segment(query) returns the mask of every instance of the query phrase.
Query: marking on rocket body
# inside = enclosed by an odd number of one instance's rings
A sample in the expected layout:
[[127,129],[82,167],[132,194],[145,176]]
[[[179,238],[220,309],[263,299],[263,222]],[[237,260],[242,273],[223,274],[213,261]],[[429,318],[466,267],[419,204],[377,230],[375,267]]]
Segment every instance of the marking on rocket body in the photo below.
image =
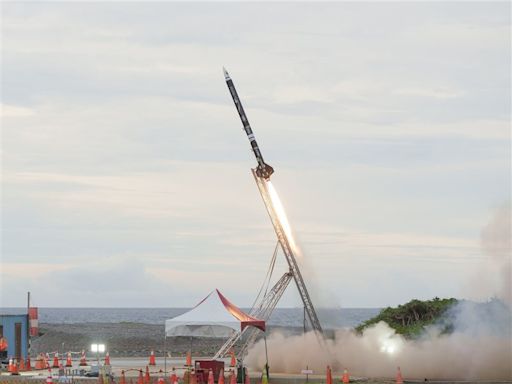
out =
[[260,151],[246,115],[241,102],[236,91],[234,84],[224,67],[224,73],[226,80],[227,85],[239,115],[243,124],[244,129],[247,136],[249,140],[257,161],[258,165],[256,172],[258,176],[268,180],[274,172],[273,168],[269,165],[264,162],[263,157]]

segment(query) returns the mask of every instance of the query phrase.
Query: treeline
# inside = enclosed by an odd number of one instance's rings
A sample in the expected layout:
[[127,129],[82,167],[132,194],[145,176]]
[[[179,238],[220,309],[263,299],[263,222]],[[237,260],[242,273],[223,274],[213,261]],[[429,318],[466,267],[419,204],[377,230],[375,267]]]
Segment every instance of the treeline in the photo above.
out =
[[456,304],[457,300],[453,298],[445,299],[440,299],[437,297],[428,301],[412,300],[404,305],[400,305],[396,308],[388,307],[384,309],[376,316],[368,320],[356,327],[356,331],[360,333],[366,328],[383,320],[398,333],[408,338],[413,338],[421,333],[426,326],[436,323],[450,307]]

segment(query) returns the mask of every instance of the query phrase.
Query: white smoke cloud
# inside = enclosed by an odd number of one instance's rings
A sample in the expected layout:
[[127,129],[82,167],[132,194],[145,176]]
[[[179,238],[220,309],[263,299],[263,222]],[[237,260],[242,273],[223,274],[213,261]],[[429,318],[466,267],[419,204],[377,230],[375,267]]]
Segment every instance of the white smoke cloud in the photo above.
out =
[[[462,300],[448,310],[442,323],[429,327],[418,340],[407,340],[393,330],[388,324],[381,322],[367,329],[360,335],[349,329],[336,331],[333,339],[326,340],[325,345],[320,345],[314,333],[291,336],[275,333],[267,339],[270,370],[279,372],[298,373],[307,366],[318,373],[324,372],[328,364],[339,372],[346,366],[354,376],[393,377],[396,373],[396,367],[400,366],[404,377],[419,379],[473,379],[512,380],[512,326],[511,297],[511,225],[510,204],[500,208],[482,231],[482,249],[487,258],[481,270],[495,270],[495,275],[481,274],[476,287],[490,293],[494,298],[484,304]],[[265,365],[265,344],[261,340],[250,350],[246,361],[252,369],[258,370]],[[443,332],[448,324],[450,328],[450,333]]]
[[487,225],[482,229],[481,238],[482,250],[487,257],[483,266],[484,270],[492,271],[490,274],[482,273],[478,273],[478,280],[475,285],[479,291],[490,295],[498,297],[510,306],[512,303],[512,266],[511,262],[512,258],[511,213],[511,205],[508,203],[500,207]]
[[[346,367],[351,375],[366,377],[393,377],[396,373],[396,367],[400,366],[404,377],[419,379],[498,379],[503,380],[512,378],[510,363],[512,356],[510,338],[505,338],[501,335],[485,333],[478,336],[457,331],[449,335],[442,335],[435,329],[430,329],[430,334],[417,341],[408,341],[383,322],[368,328],[361,336],[350,330],[341,330],[336,332],[334,340],[327,340],[325,347],[319,344],[313,332],[304,335],[286,336],[280,333],[274,333],[267,340],[270,370],[278,372],[298,373],[307,366],[317,373],[323,373],[329,363],[338,374]],[[262,340],[250,350],[246,361],[250,368],[257,371],[265,365],[265,348]]]

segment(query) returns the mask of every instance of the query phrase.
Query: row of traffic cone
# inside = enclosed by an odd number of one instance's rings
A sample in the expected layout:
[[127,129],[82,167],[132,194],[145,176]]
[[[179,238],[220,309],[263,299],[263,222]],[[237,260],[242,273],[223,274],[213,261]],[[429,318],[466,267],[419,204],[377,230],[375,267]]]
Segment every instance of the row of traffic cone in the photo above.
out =
[[[194,369],[184,371],[182,379],[183,383],[193,384],[197,384],[197,378]],[[143,370],[139,370],[139,378],[136,384],[147,384],[151,382],[151,379],[149,370],[149,366],[146,366],[146,371],[143,376]],[[230,369],[229,373],[229,377],[228,384],[237,384],[236,376],[235,372]],[[174,367],[169,379],[171,384],[178,384],[178,378],[176,374]],[[211,369],[209,371],[207,384],[215,384],[214,375]],[[219,374],[218,384],[225,384],[225,379],[224,370],[222,369]],[[245,380],[245,384],[250,384],[249,377],[250,376],[246,375]],[[161,379],[165,381],[162,376],[163,372],[160,370]],[[121,380],[119,384],[124,384]],[[124,372],[121,374],[124,375]]]
[[[46,369],[50,368],[48,361],[48,356],[44,354],[40,354],[37,359],[36,364],[36,369]],[[59,359],[59,355],[57,351],[54,355],[53,361],[52,368],[60,368],[61,366]],[[86,358],[86,354],[84,350],[82,350],[80,359],[79,366],[88,366],[87,360]],[[73,366],[72,357],[71,352],[67,352],[65,367],[69,368]],[[110,365],[110,357],[108,351],[105,356],[104,365]]]
[[[59,356],[57,351],[54,355],[53,364],[52,363],[52,368],[59,368],[61,365],[59,361]],[[86,355],[84,350],[82,350],[80,359],[79,366],[87,366],[88,364],[87,365]],[[72,356],[71,352],[68,352],[66,358],[66,362],[64,366],[68,368],[73,366],[72,360]],[[105,365],[110,365],[110,359],[108,351],[105,356]]]
[[[48,354],[40,353],[37,358],[34,369],[39,370],[53,368],[60,368],[61,366],[59,360],[58,353],[55,353],[52,366],[50,367]],[[15,373],[22,371],[31,371],[32,369],[30,358],[28,355],[26,362],[21,357],[18,362],[13,359],[9,359],[8,372]],[[82,354],[79,365],[82,366],[86,366],[88,365],[86,360],[85,351],[82,351]],[[68,351],[65,367],[72,367],[72,362],[71,353]],[[107,351],[105,358],[105,365],[110,365],[110,357]]]
[[[53,368],[61,368],[61,363],[60,365],[58,353],[55,352],[52,365],[51,367],[49,363],[49,358],[48,354],[40,353],[36,360],[35,369],[38,370]],[[69,368],[73,366],[71,352],[67,352],[65,367]],[[79,366],[88,366],[86,358],[85,351],[82,351]],[[107,359],[109,363],[108,352],[105,360],[106,360],[105,364],[107,364]]]
[[[350,377],[347,369],[345,368],[344,370],[340,381],[345,384],[351,383],[350,382]],[[332,374],[330,366],[327,366],[326,379],[326,384],[333,384]],[[396,380],[396,384],[404,384],[403,379],[400,367],[397,367]]]
[[[57,351],[54,355],[52,366],[50,367],[48,354],[44,354],[42,353],[38,355],[34,369],[39,370],[53,368],[61,368],[61,364],[59,360],[59,355]],[[32,369],[29,355],[25,364],[24,358],[20,358],[18,362],[16,359],[9,359],[8,372],[14,373],[18,373],[20,371],[31,371]],[[79,366],[87,366],[86,354],[84,350],[82,350]],[[66,368],[72,367],[72,356],[70,351],[67,354],[65,366]],[[110,365],[110,359],[109,352],[106,352],[104,365]],[[152,351],[152,364],[150,365],[155,365],[154,356]]]
[[[151,384],[151,378],[148,365],[146,368],[145,374],[143,374],[143,369],[139,370],[139,375],[136,384]],[[170,384],[178,384],[178,378],[173,368],[173,370],[170,379]],[[209,370],[208,383],[206,384],[215,384],[213,371],[211,369]],[[122,370],[120,375],[119,384],[127,384],[124,370]],[[53,379],[51,369],[49,369],[49,374],[46,380],[46,384],[53,384]],[[235,373],[231,371],[230,377],[229,384],[236,384],[236,378]],[[162,370],[160,370],[160,376],[157,381],[158,384],[164,384],[165,381]],[[222,370],[219,376],[218,384],[224,384],[224,373]],[[245,382],[244,384],[250,384],[250,380],[248,375],[246,375]],[[103,376],[99,375],[98,379],[98,383],[103,383]],[[195,375],[191,375],[191,383],[196,383],[196,381],[192,379],[192,376],[195,380]],[[261,384],[268,384],[268,380],[263,379]],[[186,373],[190,373],[188,370]]]
[[[139,370],[139,375],[137,380],[137,384],[150,384],[151,382],[151,378],[149,370],[149,366],[146,366],[146,370],[144,375],[142,369]],[[125,371],[123,370],[122,369],[119,384],[126,384]],[[170,377],[171,384],[176,384],[178,383],[178,379],[176,375],[173,370],[173,374]],[[158,380],[158,384],[164,383],[165,381],[162,375],[163,375],[163,373],[161,369],[160,371],[160,376]]]
[[13,374],[18,374],[19,372],[26,371],[31,371],[32,369],[30,359],[30,357],[27,357],[26,363],[23,358],[17,359],[10,358],[8,362],[8,372],[12,373]]
[[[142,368],[139,372],[139,376],[136,384],[151,384],[151,378],[149,370],[149,366],[146,366],[146,370],[144,375]],[[197,384],[197,377],[189,371],[185,371],[183,378],[183,381],[192,384]],[[347,369],[345,367],[340,382],[346,384],[350,383],[350,376]],[[332,372],[330,366],[327,366],[326,379],[326,384],[333,384]],[[402,384],[404,383],[400,367],[397,367],[396,384]],[[173,367],[172,373],[170,376],[170,384],[178,384],[178,378]],[[235,373],[230,370],[229,380],[229,384],[236,384],[237,382]],[[207,384],[215,384],[213,371],[210,368],[209,372]],[[224,370],[221,370],[217,384],[225,384]],[[265,369],[262,375],[261,384],[268,384],[268,380]],[[164,384],[165,381],[162,370],[160,370],[160,376],[157,381],[158,384]],[[125,372],[122,370],[119,384],[126,384]],[[249,375],[245,375],[245,384],[250,384],[250,380]]]

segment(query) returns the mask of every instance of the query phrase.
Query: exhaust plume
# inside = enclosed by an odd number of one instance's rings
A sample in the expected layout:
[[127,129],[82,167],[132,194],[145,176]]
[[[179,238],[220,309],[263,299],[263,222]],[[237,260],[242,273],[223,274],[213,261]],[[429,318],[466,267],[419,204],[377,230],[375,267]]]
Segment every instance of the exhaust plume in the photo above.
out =
[[[512,380],[512,367],[511,260],[511,207],[509,203],[500,209],[482,231],[481,238],[483,252],[487,257],[481,271],[494,270],[495,274],[480,273],[477,289],[486,289],[486,297],[492,299],[483,303],[462,300],[448,310],[438,324],[429,327],[418,340],[406,340],[383,321],[364,330],[361,335],[347,329],[335,331],[334,338],[326,340],[327,347],[320,346],[313,332],[291,336],[276,332],[267,337],[269,365],[274,372],[298,373],[307,366],[317,373],[325,373],[326,365],[331,365],[338,373],[346,366],[354,376],[383,377],[394,377],[397,365],[401,367],[404,377],[420,379],[463,379]],[[265,363],[265,343],[261,340],[249,350],[246,362],[253,370],[261,370]],[[450,333],[444,333],[449,323]]]
[[[336,332],[334,340],[327,340],[327,348],[323,349],[319,346],[313,331],[304,335],[288,336],[275,332],[267,339],[270,369],[277,372],[298,373],[307,366],[317,373],[324,373],[326,365],[331,364],[334,370],[339,372],[345,367],[349,368],[352,375],[367,377],[394,377],[397,365],[401,367],[404,377],[423,379],[479,379],[508,380],[512,378],[510,363],[512,357],[510,339],[494,334],[482,334],[477,337],[469,333],[455,332],[449,335],[441,335],[437,329],[433,328],[420,340],[408,341],[398,334],[383,321],[367,329],[361,336],[350,330],[340,330]],[[265,354],[263,341],[259,341],[250,351],[246,360],[249,367],[255,370],[261,370],[265,363]]]

